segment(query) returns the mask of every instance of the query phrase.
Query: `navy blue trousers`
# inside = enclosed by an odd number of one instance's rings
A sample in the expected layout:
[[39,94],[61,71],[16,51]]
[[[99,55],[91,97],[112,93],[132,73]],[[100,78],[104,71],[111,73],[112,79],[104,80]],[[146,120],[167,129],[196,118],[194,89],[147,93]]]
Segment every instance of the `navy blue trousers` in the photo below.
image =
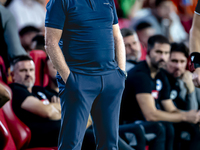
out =
[[61,128],[59,137],[58,146],[59,150],[80,150],[85,132],[89,114],[90,112],[93,120],[93,126],[97,150],[118,150],[118,138],[119,118],[119,114],[121,98],[124,88],[125,74],[119,69],[111,71],[109,74],[103,75],[98,75],[94,76],[90,75],[85,75],[72,72],[70,74],[66,84],[65,84],[60,76],[57,76],[57,79],[60,92],[61,104],[61,115],[62,113],[61,122]]

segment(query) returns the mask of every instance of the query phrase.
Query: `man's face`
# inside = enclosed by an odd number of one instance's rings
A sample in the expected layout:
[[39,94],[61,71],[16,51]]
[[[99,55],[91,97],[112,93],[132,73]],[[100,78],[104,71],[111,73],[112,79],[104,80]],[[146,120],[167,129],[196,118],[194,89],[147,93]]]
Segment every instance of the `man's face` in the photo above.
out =
[[28,88],[32,88],[35,82],[35,66],[33,61],[31,60],[27,60],[25,61],[21,61],[15,64],[13,73],[13,77],[14,83],[18,83],[23,85],[27,87]]
[[172,1],[165,1],[163,2],[156,8],[157,14],[159,17],[165,19],[163,18],[167,19],[170,19],[170,14],[174,11],[174,7]]
[[148,40],[151,36],[155,35],[155,29],[151,27],[149,27],[147,28],[137,32],[137,34],[141,43],[146,47],[148,46]]
[[187,63],[187,59],[184,54],[185,53],[177,52],[172,52],[170,56],[169,60],[167,64],[167,71],[173,75],[173,76],[177,78],[178,77],[180,77],[185,71],[185,70]]
[[134,34],[123,38],[125,46],[126,52],[126,59],[129,60],[139,61],[139,60],[141,56],[141,48],[139,40],[137,34]]
[[3,5],[8,1],[6,0],[0,0],[0,1],[2,4]]
[[151,63],[152,66],[157,69],[160,68],[165,67],[167,60],[168,62],[170,50],[170,46],[169,44],[165,44],[155,43],[154,47],[150,50],[149,56]]
[[39,33],[35,32],[29,32],[25,34],[20,37],[21,43],[25,50],[28,52],[34,49],[35,47],[34,48],[33,43],[32,39]]

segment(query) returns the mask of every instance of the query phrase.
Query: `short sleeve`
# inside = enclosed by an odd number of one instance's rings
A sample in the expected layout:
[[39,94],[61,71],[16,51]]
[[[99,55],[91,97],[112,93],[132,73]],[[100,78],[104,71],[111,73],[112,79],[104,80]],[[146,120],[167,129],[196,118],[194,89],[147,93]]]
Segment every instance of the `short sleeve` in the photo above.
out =
[[113,25],[118,23],[118,18],[116,10],[116,6],[115,5],[114,0],[110,0],[112,1],[113,9],[114,20],[113,21]]
[[152,90],[151,79],[147,74],[140,72],[142,73],[136,73],[128,79],[127,80],[126,82],[134,89],[135,93],[135,94],[144,93],[150,93],[151,95]]
[[159,99],[161,100],[159,101],[166,100],[170,99],[170,97],[171,87],[168,79],[165,74],[166,73],[162,73],[161,76],[163,78],[161,78],[163,85],[161,90],[159,94],[160,95]]
[[50,0],[47,5],[46,8],[47,12],[46,13],[45,25],[46,27],[50,27],[59,29],[63,30],[64,25],[66,16],[65,13],[65,12],[67,9],[66,0]]
[[12,99],[12,103],[13,109],[17,108],[21,108],[21,105],[25,99],[29,96],[32,96],[32,94],[24,87],[20,85],[16,84],[11,84],[10,87],[12,91],[13,95]]
[[200,0],[198,0],[198,1],[195,11],[196,14],[200,15]]

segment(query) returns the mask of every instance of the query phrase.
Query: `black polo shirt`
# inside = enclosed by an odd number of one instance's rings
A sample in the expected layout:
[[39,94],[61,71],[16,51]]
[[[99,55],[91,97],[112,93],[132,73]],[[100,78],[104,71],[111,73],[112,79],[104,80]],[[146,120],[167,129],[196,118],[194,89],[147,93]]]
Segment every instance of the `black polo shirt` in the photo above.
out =
[[195,13],[200,15],[200,0],[198,0],[197,7],[196,5]]
[[46,91],[43,87],[35,86],[33,87],[32,92],[32,93],[29,92],[26,87],[20,84],[16,83],[12,83],[11,85],[10,83],[10,87],[12,91],[13,95],[12,102],[12,106],[13,110],[19,119],[23,122],[28,126],[32,124],[33,123],[37,123],[42,122],[49,121],[49,120],[34,114],[21,108],[21,106],[24,101],[28,96],[32,96],[36,97],[40,100],[50,100],[53,95],[53,94],[50,93]]
[[191,109],[190,100],[188,99],[190,94],[187,94],[187,90],[185,86],[183,81],[180,79],[176,78],[171,74],[167,72],[167,71],[163,69],[164,73],[165,72],[169,82],[171,88],[170,91],[170,100],[171,98],[174,104],[178,109],[185,110],[189,110]]
[[168,82],[168,80],[164,72],[163,71],[159,71],[154,80],[150,74],[150,70],[146,62],[147,61],[143,61],[138,64],[132,69],[128,72],[128,77],[125,83],[125,89],[123,95],[121,106],[120,119],[120,123],[128,123],[133,122],[137,120],[145,120],[145,119],[139,106],[136,99],[136,94],[143,93],[147,93],[151,94],[154,98],[157,109],[160,109],[160,101],[169,99],[170,91],[170,86]]

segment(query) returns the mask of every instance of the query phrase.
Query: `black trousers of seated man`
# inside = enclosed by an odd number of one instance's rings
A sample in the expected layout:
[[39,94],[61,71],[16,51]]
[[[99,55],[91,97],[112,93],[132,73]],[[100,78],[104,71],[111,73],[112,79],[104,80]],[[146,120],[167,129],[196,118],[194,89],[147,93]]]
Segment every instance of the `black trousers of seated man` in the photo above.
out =
[[[134,149],[139,150],[144,150],[146,145],[146,140],[144,135],[145,135],[143,128],[139,125],[132,123],[129,124],[119,125],[119,134],[121,139],[119,139],[119,150],[121,149],[126,150],[132,150],[134,147]],[[90,127],[90,128],[86,130],[86,133],[84,137],[82,148],[82,150],[95,150],[96,148],[94,136],[92,127]],[[137,143],[133,148],[130,146],[128,144],[125,137],[125,133],[133,133],[135,135],[137,142]]]
[[48,121],[33,123],[28,124],[29,127],[31,131],[31,140],[29,146],[29,148],[36,147],[57,147],[58,143],[58,139],[60,128],[60,124],[61,124],[60,120],[56,121],[50,120]]
[[[175,133],[174,150],[200,150],[200,128],[199,124],[194,124],[183,122],[179,123],[174,123],[173,126],[174,124]],[[189,139],[181,137],[181,135],[184,131],[185,132],[189,135],[186,135],[190,138]]]
[[155,138],[154,138],[149,141],[147,141],[147,145],[149,145],[149,150],[173,150],[174,132],[174,128],[172,123],[166,122],[155,122],[141,121],[137,121],[138,123],[139,124],[143,126],[146,134],[150,134],[151,133],[155,134]]

